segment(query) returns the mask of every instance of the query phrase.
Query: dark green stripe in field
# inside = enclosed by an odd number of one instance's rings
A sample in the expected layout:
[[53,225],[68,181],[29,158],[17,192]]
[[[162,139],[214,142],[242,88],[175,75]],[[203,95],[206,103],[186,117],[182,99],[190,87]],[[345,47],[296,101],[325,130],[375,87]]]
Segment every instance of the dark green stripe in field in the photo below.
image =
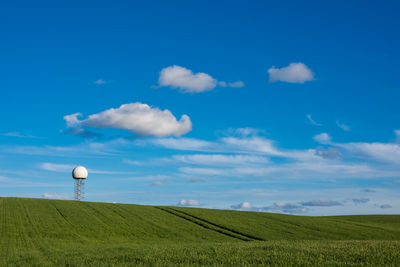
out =
[[10,266],[121,265],[211,265],[215,264],[230,265],[332,265],[400,265],[400,216],[394,215],[311,217],[249,212],[173,207],[166,207],[52,200],[12,198],[0,198],[0,266]]

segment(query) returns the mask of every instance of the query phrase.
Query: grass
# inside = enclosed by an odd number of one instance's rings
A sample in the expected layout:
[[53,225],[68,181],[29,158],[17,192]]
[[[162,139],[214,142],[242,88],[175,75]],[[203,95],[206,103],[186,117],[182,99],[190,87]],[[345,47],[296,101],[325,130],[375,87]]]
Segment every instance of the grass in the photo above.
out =
[[400,266],[400,215],[390,215],[311,217],[249,212],[187,208],[132,205],[54,200],[11,198],[0,198],[0,266],[122,266],[153,265],[158,266],[183,265],[222,265],[233,266],[254,265],[291,266],[295,265],[334,266],[354,265],[379,266]]

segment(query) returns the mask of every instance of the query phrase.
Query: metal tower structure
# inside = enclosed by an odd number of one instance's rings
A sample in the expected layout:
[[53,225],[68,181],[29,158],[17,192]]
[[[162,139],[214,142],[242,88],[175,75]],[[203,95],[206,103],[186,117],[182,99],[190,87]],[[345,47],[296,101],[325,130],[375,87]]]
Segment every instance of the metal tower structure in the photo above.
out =
[[75,180],[74,193],[74,200],[78,200],[79,201],[84,199],[84,193],[85,179],[73,179]]
[[83,200],[84,198],[84,189],[85,181],[88,175],[88,172],[86,168],[82,166],[78,166],[74,168],[72,172],[72,176],[75,181],[74,192],[74,199],[78,201]]

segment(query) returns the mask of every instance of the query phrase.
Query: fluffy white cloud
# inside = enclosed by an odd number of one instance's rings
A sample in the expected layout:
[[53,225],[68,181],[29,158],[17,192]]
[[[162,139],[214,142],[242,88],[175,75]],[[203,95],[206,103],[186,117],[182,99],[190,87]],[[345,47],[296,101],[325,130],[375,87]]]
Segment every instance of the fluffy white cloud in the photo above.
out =
[[181,206],[198,206],[200,205],[199,201],[195,200],[187,200],[183,199],[179,201],[178,205]]
[[83,115],[79,112],[68,115],[66,115],[62,118],[66,121],[66,126],[69,127],[74,127],[79,126],[79,125],[81,121],[77,118]]
[[75,113],[64,117],[67,123],[67,127],[72,127],[87,126],[97,128],[110,128],[127,130],[141,136],[155,136],[159,137],[166,136],[180,136],[192,130],[192,124],[190,118],[186,115],[182,115],[179,122],[169,110],[161,110],[158,108],[153,108],[148,105],[137,102],[137,103],[124,104],[117,108],[112,108],[96,114],[91,115],[86,119],[81,121],[76,117],[80,116],[80,113]]
[[323,144],[329,144],[331,142],[331,138],[329,134],[325,133],[323,133],[316,135],[313,139],[317,142]]
[[290,63],[289,66],[281,68],[275,68],[274,66],[269,69],[268,72],[270,76],[269,81],[272,82],[280,81],[284,82],[293,83],[303,83],[307,81],[311,81],[315,78],[313,73],[305,64],[301,63]]
[[232,82],[218,81],[214,78],[208,74],[202,72],[194,73],[190,70],[180,66],[175,65],[162,69],[159,75],[159,82],[158,80],[160,86],[169,86],[173,88],[178,88],[181,92],[188,93],[198,93],[212,90],[218,85],[222,87],[233,87],[237,88],[245,86],[243,85],[245,84],[241,81]]
[[391,208],[393,207],[389,204],[382,204],[384,205],[380,205],[381,210],[382,209],[386,209]]
[[174,65],[161,70],[159,78],[159,85],[164,86],[169,86],[173,88],[179,88],[182,92],[189,93],[197,93],[211,90],[215,88],[218,82],[218,81],[209,75],[205,73],[200,72],[195,74],[190,70],[183,67]]

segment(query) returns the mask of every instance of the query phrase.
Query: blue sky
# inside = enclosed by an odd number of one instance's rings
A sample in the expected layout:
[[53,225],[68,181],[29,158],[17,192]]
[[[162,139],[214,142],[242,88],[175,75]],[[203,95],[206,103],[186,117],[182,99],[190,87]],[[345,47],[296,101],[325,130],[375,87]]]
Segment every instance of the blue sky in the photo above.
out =
[[316,1],[203,1],[199,2],[187,1],[93,1],[37,2],[1,3],[0,85],[0,196],[38,197],[71,199],[73,188],[71,170],[76,165],[84,165],[90,170],[86,186],[86,200],[144,204],[196,206],[210,208],[255,210],[310,215],[400,213],[400,130],[398,62],[400,62],[399,5],[396,1],[337,1],[331,3]]

